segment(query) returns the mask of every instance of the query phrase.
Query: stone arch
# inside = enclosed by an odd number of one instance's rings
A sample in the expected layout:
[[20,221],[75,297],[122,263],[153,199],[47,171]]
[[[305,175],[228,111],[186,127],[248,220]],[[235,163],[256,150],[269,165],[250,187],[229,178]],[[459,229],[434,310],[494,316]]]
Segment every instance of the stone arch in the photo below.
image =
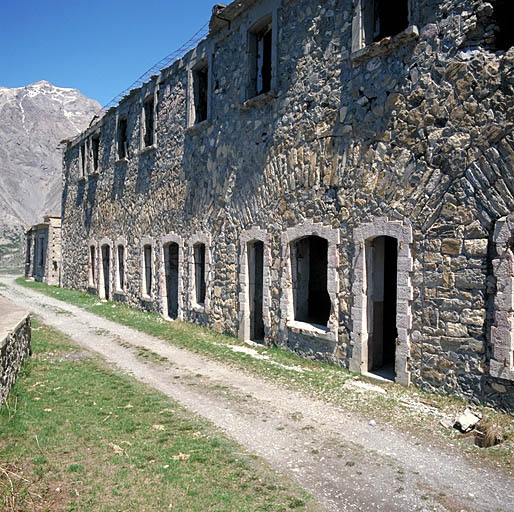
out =
[[106,299],[108,300],[112,298],[112,280],[113,242],[108,238],[102,238],[98,245],[98,255],[97,259],[98,263],[98,296],[102,299]]
[[[287,339],[289,329],[300,333],[325,339],[336,343],[338,338],[339,314],[337,295],[339,291],[339,282],[338,269],[339,265],[338,246],[340,242],[340,231],[308,219],[301,225],[289,228],[282,234],[282,263],[283,269],[281,282],[282,286],[280,330],[284,339]],[[310,236],[315,236],[325,239],[328,243],[327,266],[327,290],[330,300],[330,312],[326,329],[312,324],[295,320],[293,291],[293,279],[290,252],[292,242]]]
[[253,242],[263,242],[263,267],[262,271],[263,275],[262,292],[262,317],[264,325],[266,340],[266,332],[271,328],[270,307],[271,302],[270,285],[271,251],[269,234],[256,226],[242,232],[240,236],[239,275],[239,338],[245,341],[251,340],[250,325],[250,271],[248,263],[248,251],[249,245]]
[[[190,238],[189,245],[189,302],[191,310],[201,312],[207,312],[210,308],[212,288],[213,271],[213,267],[211,242],[211,238],[210,234],[202,232],[197,232]],[[194,251],[197,244],[204,244],[205,248],[205,298],[203,304],[197,303],[196,298],[195,259]]]
[[183,320],[183,272],[180,271],[184,268],[184,242],[182,237],[173,233],[169,233],[161,238],[160,257],[160,263],[159,286],[161,304],[163,316],[169,319],[168,300],[168,293],[166,269],[166,261],[165,257],[166,247],[170,244],[177,244],[178,248],[178,275],[177,292],[178,296],[177,315],[176,319]]
[[494,300],[494,320],[491,330],[492,353],[490,363],[490,374],[494,377],[514,381],[514,243],[514,213],[497,221],[493,237],[496,250],[496,257],[493,261],[493,272],[496,279],[496,292]]
[[352,316],[353,327],[351,335],[352,355],[350,361],[350,370],[359,373],[368,373],[368,345],[369,333],[368,302],[368,272],[369,242],[378,237],[390,237],[397,240],[397,281],[396,304],[396,319],[397,337],[395,353],[395,360],[396,382],[406,385],[410,384],[410,373],[408,369],[408,361],[410,354],[410,335],[412,328],[412,309],[413,291],[411,275],[413,268],[412,245],[413,241],[412,228],[408,221],[389,220],[385,217],[379,217],[354,229],[353,239],[355,246],[355,255],[353,261],[353,278],[352,293],[353,297]]

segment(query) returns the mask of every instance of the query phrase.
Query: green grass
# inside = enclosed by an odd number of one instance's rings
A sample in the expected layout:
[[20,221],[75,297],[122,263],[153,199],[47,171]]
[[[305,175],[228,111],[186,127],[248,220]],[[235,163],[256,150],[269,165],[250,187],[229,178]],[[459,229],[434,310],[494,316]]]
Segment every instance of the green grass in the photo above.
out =
[[[115,302],[101,301],[97,297],[84,292],[60,288],[19,278],[16,283],[36,290],[49,296],[75,305],[103,317],[167,341],[171,344],[184,348],[274,382],[284,388],[302,391],[321,400],[342,406],[350,413],[366,420],[371,419],[387,423],[402,431],[412,432],[424,439],[441,444],[443,449],[455,445],[471,457],[478,457],[502,464],[514,470],[514,425],[513,416],[484,406],[477,407],[488,421],[501,426],[507,438],[507,442],[491,448],[479,449],[462,440],[455,439],[455,431],[442,427],[437,416],[420,413],[416,408],[409,407],[406,403],[428,404],[443,413],[453,416],[464,411],[468,404],[460,398],[441,394],[429,393],[413,387],[406,388],[397,384],[372,382],[386,390],[386,394],[361,393],[345,386],[355,375],[344,369],[327,363],[305,359],[278,347],[252,347],[261,355],[268,356],[268,360],[258,359],[250,355],[232,350],[233,346],[249,346],[233,337],[217,333],[209,329],[178,321],[168,322],[155,313],[150,313]],[[146,353],[138,348],[140,356],[157,363],[160,356]],[[368,380],[360,376],[360,380]]]
[[224,363],[228,363],[274,381],[279,381],[284,385],[309,390],[327,398],[342,390],[345,382],[352,377],[351,373],[342,368],[317,361],[310,361],[277,347],[253,347],[260,355],[268,356],[269,360],[257,359],[251,355],[235,351],[230,347],[237,346],[249,347],[248,345],[231,336],[217,333],[209,329],[178,321],[168,322],[158,314],[147,312],[115,302],[101,300],[89,293],[61,288],[34,281],[28,281],[22,277],[15,280],[18,284],[34,289],[54,298],[76,305],[90,312],[153,336],[163,339],[175,345]]
[[209,423],[200,420],[166,397],[123,375],[117,374],[99,359],[86,356],[62,334],[36,321],[33,325],[33,358],[26,362],[6,404],[0,408],[0,502],[6,511],[46,510],[51,511],[207,511],[264,511],[315,510],[312,501],[305,493],[283,480],[256,458],[243,453],[238,445],[227,439]]

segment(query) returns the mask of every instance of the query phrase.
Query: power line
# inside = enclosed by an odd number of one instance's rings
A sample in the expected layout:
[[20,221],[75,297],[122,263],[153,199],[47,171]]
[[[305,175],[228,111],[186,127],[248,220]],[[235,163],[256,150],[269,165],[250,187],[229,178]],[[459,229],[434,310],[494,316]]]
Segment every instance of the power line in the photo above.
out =
[[106,111],[113,107],[117,106],[123,98],[133,90],[140,87],[145,83],[149,81],[151,77],[157,75],[164,69],[170,66],[173,62],[182,57],[191,49],[197,46],[199,42],[207,36],[209,22],[206,22],[192,37],[176,50],[159,61],[144,73],[127,88],[118,94],[106,104],[102,107],[102,111]]

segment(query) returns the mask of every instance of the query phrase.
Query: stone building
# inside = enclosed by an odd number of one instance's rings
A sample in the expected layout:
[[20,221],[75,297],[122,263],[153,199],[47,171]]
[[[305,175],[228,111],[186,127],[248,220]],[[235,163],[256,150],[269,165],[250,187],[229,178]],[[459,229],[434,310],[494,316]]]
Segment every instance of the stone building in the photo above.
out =
[[61,273],[61,218],[54,216],[44,216],[44,222],[34,225],[27,231],[26,236],[25,267],[25,276],[33,278],[34,280],[44,282],[50,285],[60,285]]
[[65,148],[63,204],[63,284],[161,313],[164,317],[197,323],[253,341],[286,347],[307,357],[328,360],[356,371],[514,408],[513,314],[514,156],[513,118],[514,52],[509,20],[513,10],[507,1],[455,0],[240,0],[214,8],[208,36],[197,47],[124,98]]

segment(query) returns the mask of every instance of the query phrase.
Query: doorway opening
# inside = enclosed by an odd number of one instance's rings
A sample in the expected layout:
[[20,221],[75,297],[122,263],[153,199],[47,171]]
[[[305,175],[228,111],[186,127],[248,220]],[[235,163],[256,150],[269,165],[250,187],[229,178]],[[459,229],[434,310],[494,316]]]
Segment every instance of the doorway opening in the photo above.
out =
[[202,243],[196,243],[194,246],[194,281],[195,303],[201,306],[205,306],[206,288],[206,275],[205,270],[206,258],[205,260],[206,252],[206,246]]
[[265,336],[263,316],[263,291],[264,277],[263,273],[264,269],[264,243],[261,241],[248,242],[247,250],[248,264],[249,292],[250,331],[250,340],[257,342],[263,342]]
[[178,318],[178,290],[179,268],[179,247],[177,243],[172,242],[164,245],[164,258],[165,280],[166,292],[167,316],[172,319]]
[[110,249],[109,245],[103,245],[101,249],[102,255],[102,260],[103,282],[104,287],[103,290],[104,298],[108,300],[110,299]]
[[368,350],[368,371],[387,379],[395,380],[395,362],[396,342],[398,334],[396,322],[397,304],[397,270],[398,246],[396,238],[385,236],[375,237],[369,244],[368,269],[368,323],[369,327]]

